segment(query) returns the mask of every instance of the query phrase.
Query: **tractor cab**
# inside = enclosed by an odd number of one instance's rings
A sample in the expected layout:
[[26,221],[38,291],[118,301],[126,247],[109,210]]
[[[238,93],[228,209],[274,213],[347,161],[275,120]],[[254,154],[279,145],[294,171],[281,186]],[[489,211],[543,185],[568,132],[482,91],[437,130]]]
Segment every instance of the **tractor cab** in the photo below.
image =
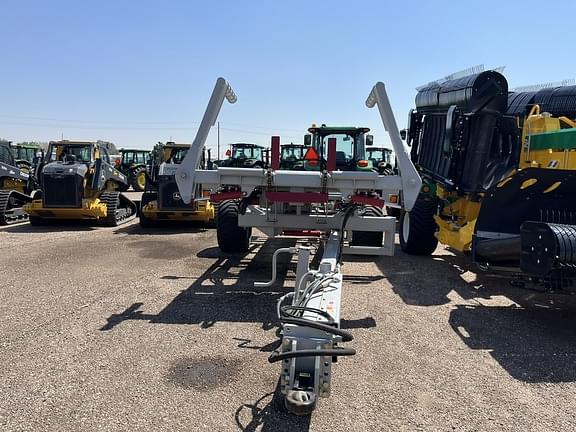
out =
[[30,171],[31,167],[33,166],[37,156],[41,151],[40,145],[36,144],[12,144],[12,151],[16,165],[21,169],[26,169],[24,170]]
[[372,161],[366,158],[366,146],[372,146],[373,140],[372,135],[368,135],[370,128],[356,127],[329,127],[325,125],[318,127],[314,125],[307,130],[311,133],[305,136],[305,145],[308,149],[304,156],[305,161],[304,165],[306,170],[322,170],[327,166],[329,142],[335,141],[335,147],[336,169],[342,171],[372,171],[374,168]]
[[366,156],[367,160],[371,161],[374,167],[382,174],[386,174],[388,175],[393,174],[394,170],[395,160],[394,162],[393,152],[391,149],[384,147],[371,147],[366,149]]
[[173,165],[177,165],[181,163],[185,157],[190,147],[190,144],[177,144],[173,142],[167,142],[163,149],[163,162],[167,164]]
[[304,169],[304,155],[306,151],[306,147],[303,145],[290,143],[292,144],[286,144],[281,146],[280,163],[280,169],[289,170],[300,170]]
[[268,150],[262,146],[249,143],[234,143],[226,153],[228,159],[216,161],[213,163],[218,167],[254,168],[264,168],[268,166]]
[[46,163],[67,164],[82,164],[90,166],[98,159],[102,159],[109,164],[110,160],[108,152],[104,145],[91,142],[65,141],[50,142],[47,154]]

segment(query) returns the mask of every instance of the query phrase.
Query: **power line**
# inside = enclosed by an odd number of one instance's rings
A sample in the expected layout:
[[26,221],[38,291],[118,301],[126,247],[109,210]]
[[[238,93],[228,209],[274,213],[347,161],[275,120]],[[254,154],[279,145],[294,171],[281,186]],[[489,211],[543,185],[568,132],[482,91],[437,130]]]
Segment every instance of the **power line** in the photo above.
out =
[[158,121],[134,122],[132,121],[119,121],[111,120],[113,121],[104,120],[96,121],[69,119],[62,119],[42,117],[17,116],[11,115],[6,115],[0,114],[0,118],[14,119],[21,120],[33,120],[51,122],[68,123],[91,124],[111,124],[134,125],[145,125],[149,124],[162,125],[171,125],[198,124],[201,122],[189,121],[176,122]]
[[[178,122],[170,121],[150,121],[142,122],[109,120],[102,120],[96,121],[72,119],[62,119],[46,117],[8,115],[0,114],[0,121],[3,124],[10,124],[1,119],[32,120],[44,122],[50,122],[56,123],[59,128],[65,124],[72,123],[84,125],[123,125],[123,127],[154,125],[180,126],[189,129],[186,125],[199,125],[200,122],[190,121],[182,121]],[[293,132],[300,133],[301,130],[259,126],[250,125],[232,122],[226,122],[225,124],[245,127],[249,129],[256,129],[272,131],[273,133],[286,132]],[[41,126],[41,123],[31,122],[33,123],[13,123],[17,124],[35,126]],[[53,123],[48,123],[49,127]],[[229,130],[234,131],[234,129]]]
[[93,130],[165,130],[163,131],[172,130],[179,130],[194,131],[198,129],[197,127],[146,127],[140,126],[136,127],[104,126],[82,126],[78,125],[56,124],[25,122],[8,122],[0,120],[0,125],[11,126],[26,126],[48,128],[61,128],[70,129]]

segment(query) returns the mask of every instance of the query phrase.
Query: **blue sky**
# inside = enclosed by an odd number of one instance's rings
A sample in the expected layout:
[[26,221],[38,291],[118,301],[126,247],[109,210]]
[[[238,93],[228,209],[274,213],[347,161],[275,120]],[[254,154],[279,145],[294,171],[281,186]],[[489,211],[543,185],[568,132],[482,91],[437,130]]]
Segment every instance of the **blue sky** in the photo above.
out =
[[[324,1],[249,1],[192,2],[188,1],[24,1],[3,1],[0,6],[0,136],[14,141],[66,139],[111,140],[119,146],[150,148],[158,141],[191,142],[217,76],[225,76],[238,94],[238,104],[224,106],[220,116],[222,149],[228,142],[243,141],[268,144],[272,134],[281,134],[283,141],[300,141],[310,123],[368,126],[374,131],[376,144],[388,144],[376,110],[368,110],[363,103],[374,82],[385,82],[399,124],[403,127],[418,85],[468,67],[482,63],[490,67],[506,65],[505,75],[512,87],[575,77],[575,58],[569,53],[574,34],[573,18],[576,6],[569,2],[553,8],[541,2],[524,1],[518,8],[516,2],[492,1],[473,2],[461,1]],[[216,147],[216,135],[213,130],[208,139],[208,146]]]

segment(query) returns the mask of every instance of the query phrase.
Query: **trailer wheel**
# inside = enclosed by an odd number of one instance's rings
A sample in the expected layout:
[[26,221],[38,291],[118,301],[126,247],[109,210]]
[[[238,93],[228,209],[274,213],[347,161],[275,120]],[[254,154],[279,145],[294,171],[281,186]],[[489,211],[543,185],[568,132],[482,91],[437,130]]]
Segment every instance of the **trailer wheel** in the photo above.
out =
[[433,217],[436,210],[436,201],[419,197],[411,211],[407,212],[403,211],[400,217],[399,228],[399,233],[401,249],[406,253],[412,255],[431,255],[437,247],[438,241],[434,234],[437,228]]
[[251,232],[251,228],[240,227],[238,224],[239,202],[232,200],[225,200],[219,204],[217,218],[217,237],[218,245],[223,252],[228,253],[240,253],[248,251],[249,247]]
[[[353,231],[352,234],[351,246],[358,246],[381,247],[383,242],[383,232],[367,231]],[[364,212],[364,216],[373,216],[378,217],[383,216],[382,210],[376,207],[371,206],[365,208]]]

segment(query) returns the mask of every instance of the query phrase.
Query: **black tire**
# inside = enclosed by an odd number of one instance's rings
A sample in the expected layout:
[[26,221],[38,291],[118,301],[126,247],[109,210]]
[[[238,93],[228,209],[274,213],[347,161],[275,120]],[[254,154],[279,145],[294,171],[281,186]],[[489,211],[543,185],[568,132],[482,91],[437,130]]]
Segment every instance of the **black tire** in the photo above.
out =
[[239,201],[227,200],[220,203],[218,207],[217,226],[217,239],[219,248],[226,253],[243,253],[248,251],[250,242],[251,228],[238,227]]
[[157,225],[156,221],[152,219],[146,217],[143,211],[143,209],[149,202],[157,200],[157,192],[144,192],[141,198],[139,216],[139,223],[142,228],[149,228],[153,227]]
[[[352,234],[351,246],[358,246],[381,247],[383,243],[383,232],[367,231],[353,231]],[[365,208],[364,212],[364,216],[373,216],[378,217],[383,216],[382,210],[376,207],[371,206]]]
[[402,212],[399,224],[399,233],[401,250],[410,255],[431,255],[435,250],[438,244],[438,241],[434,234],[436,233],[437,227],[433,217],[436,212],[437,204],[435,200],[420,196],[410,212]]
[[[134,191],[139,192],[143,192],[145,188],[146,168],[144,167],[138,167],[133,170],[132,170],[130,178],[130,183]],[[144,183],[139,183],[139,176],[143,176]]]
[[402,212],[401,209],[393,207],[388,207],[387,205],[386,210],[386,212],[388,216],[391,216],[397,218],[395,219],[399,219],[401,215]]
[[40,217],[36,216],[29,216],[28,218],[30,225],[38,227],[45,226],[49,225],[49,221]]
[[25,161],[20,161],[16,163],[17,167],[17,168],[24,172],[29,174],[31,171],[32,166],[31,165],[29,162]]

